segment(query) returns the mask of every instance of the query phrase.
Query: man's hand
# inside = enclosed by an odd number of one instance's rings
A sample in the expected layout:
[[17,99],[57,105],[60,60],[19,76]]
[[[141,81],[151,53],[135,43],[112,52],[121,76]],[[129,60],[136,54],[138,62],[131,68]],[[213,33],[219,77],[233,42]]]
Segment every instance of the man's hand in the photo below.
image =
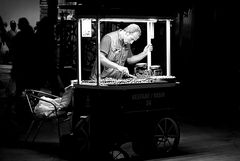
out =
[[149,45],[146,45],[143,52],[147,53],[152,51],[153,49],[153,48],[152,44],[147,44]]
[[122,73],[128,75],[129,75],[129,71],[127,67],[121,66],[119,64],[118,70]]

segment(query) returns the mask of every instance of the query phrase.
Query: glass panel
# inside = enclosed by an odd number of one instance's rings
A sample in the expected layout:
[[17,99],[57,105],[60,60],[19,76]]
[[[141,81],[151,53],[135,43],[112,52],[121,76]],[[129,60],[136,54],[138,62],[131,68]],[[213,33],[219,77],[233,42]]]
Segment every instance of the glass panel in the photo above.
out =
[[[144,83],[149,83],[156,82],[150,79],[159,79],[169,77],[171,77],[170,68],[170,20],[162,19],[126,19],[122,18],[117,19],[105,18],[103,19],[91,19],[91,23],[92,27],[90,36],[83,36],[82,32],[83,30],[82,23],[84,19],[80,19],[79,24],[79,83],[85,85],[104,85],[104,86],[117,83],[130,84],[133,82]],[[134,56],[144,51],[144,47],[150,42],[153,46],[153,51],[148,54],[145,58],[134,64],[130,64],[124,59],[120,59],[123,60],[121,65],[127,67],[129,71],[130,76],[134,77],[126,77],[122,76],[118,78],[112,77],[108,75],[105,78],[102,72],[107,68],[100,64],[100,41],[105,35],[114,31],[122,30],[126,27],[133,23],[137,24],[141,29],[141,36],[129,46]],[[110,59],[112,62],[119,63],[119,59],[117,59],[117,55]],[[98,73],[93,78],[91,74],[94,70],[96,74],[98,70],[102,78],[98,77]],[[114,50],[113,49],[112,43],[109,47],[110,50]],[[124,54],[123,54],[119,54],[120,58],[124,58]],[[146,68],[139,67],[139,65],[146,65]],[[109,59],[109,54],[105,57]],[[122,53],[123,49],[121,49],[121,53]]]

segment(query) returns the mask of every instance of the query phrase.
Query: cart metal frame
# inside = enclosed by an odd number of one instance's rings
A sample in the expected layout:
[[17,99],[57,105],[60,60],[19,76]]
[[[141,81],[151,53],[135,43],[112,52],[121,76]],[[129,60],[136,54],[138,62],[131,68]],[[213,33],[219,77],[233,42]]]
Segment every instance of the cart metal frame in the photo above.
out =
[[[175,100],[179,83],[176,81],[175,77],[171,75],[171,48],[170,37],[171,19],[147,18],[131,18],[81,17],[78,22],[78,44],[79,48],[78,63],[78,80],[74,87],[74,102],[73,123],[73,127],[81,120],[82,116],[87,116],[88,120],[86,123],[89,124],[89,129],[79,128],[89,135],[89,156],[106,157],[117,160],[116,156],[128,157],[126,152],[121,149],[121,145],[127,141],[132,141],[134,150],[141,155],[147,155],[170,154],[177,149],[180,139],[180,128],[177,120],[175,116],[176,101]],[[100,62],[99,58],[100,50],[100,22],[124,22],[147,23],[147,43],[151,43],[151,41],[154,37],[154,24],[158,21],[162,21],[166,22],[166,68],[165,75],[159,77],[162,81],[152,83],[136,84],[105,84],[101,82],[100,73]],[[82,60],[81,41],[83,29],[82,25],[87,18],[90,22],[95,21],[97,24],[97,41],[96,39],[97,49],[98,73],[97,82],[85,83],[82,77]],[[151,65],[151,53],[148,53],[147,59],[148,69]],[[107,97],[109,101],[104,100]]]

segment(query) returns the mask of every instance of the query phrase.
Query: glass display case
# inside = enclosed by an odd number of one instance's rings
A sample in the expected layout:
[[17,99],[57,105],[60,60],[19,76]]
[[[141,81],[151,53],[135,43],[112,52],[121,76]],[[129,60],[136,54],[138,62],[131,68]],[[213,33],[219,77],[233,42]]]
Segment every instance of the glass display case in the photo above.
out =
[[[141,84],[162,83],[171,81],[175,80],[175,76],[172,75],[171,70],[171,19],[145,18],[114,18],[110,17],[98,18],[79,18],[78,23],[78,85],[101,86],[124,85],[137,84]],[[145,46],[148,44],[153,44],[153,50],[147,54],[145,58],[135,64],[131,64],[125,63],[125,65],[129,70],[130,76],[122,77],[121,79],[107,78],[101,78],[101,72],[103,68],[100,61],[100,45],[102,37],[106,34],[116,30],[123,29],[127,26],[132,23],[137,24],[141,29],[141,35],[139,39],[132,44],[131,43],[131,48],[133,55],[137,54],[143,51]],[[90,79],[91,72],[94,67],[98,68],[97,69],[97,75],[96,79]]]

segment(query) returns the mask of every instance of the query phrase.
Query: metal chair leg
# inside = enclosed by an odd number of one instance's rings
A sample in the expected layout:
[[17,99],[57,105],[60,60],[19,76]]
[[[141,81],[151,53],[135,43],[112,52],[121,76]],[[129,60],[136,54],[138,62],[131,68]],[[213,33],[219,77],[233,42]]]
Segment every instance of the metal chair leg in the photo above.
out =
[[40,129],[42,126],[44,122],[45,121],[40,121],[40,122],[33,137],[32,142],[33,143],[34,143],[37,136],[40,130]]
[[58,137],[60,143],[61,141],[61,132],[59,119],[57,117],[57,126],[58,130],[57,128],[58,132]]
[[32,132],[34,124],[35,124],[35,120],[33,120],[30,125],[26,133],[25,140],[24,140],[26,143],[29,137]]

